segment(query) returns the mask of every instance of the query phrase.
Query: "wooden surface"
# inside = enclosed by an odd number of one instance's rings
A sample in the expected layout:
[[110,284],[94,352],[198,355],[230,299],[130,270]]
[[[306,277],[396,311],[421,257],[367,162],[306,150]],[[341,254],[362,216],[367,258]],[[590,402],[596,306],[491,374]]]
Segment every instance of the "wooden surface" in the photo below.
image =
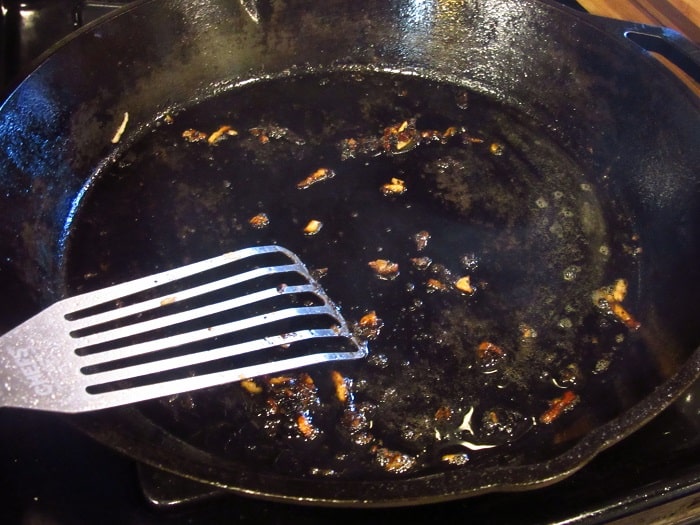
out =
[[[580,5],[590,13],[602,16],[635,22],[667,27],[677,30],[690,40],[700,45],[700,0],[577,0]],[[700,96],[700,84],[687,75],[662,57],[658,58]]]

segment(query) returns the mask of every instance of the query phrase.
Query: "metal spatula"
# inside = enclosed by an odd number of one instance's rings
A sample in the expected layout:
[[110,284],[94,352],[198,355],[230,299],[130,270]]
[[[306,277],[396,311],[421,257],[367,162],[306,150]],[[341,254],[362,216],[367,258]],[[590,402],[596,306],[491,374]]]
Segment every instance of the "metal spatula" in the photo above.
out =
[[288,250],[277,245],[249,248],[57,302],[0,338],[0,369],[4,372],[0,387],[0,406],[29,408],[66,412],[80,412],[112,407],[204,388],[323,362],[361,358],[367,354],[366,345],[354,337],[352,331],[335,306],[299,258]]

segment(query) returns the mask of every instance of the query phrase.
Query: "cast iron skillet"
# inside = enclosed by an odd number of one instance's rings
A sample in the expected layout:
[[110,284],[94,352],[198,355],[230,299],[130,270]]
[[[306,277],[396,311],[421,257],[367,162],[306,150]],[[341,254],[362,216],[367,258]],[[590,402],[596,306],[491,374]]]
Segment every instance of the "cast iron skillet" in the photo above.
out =
[[[307,75],[399,74],[457,86],[525,116],[565,149],[596,187],[605,188],[639,234],[637,315],[656,333],[642,360],[629,363],[640,370],[613,377],[605,392],[616,396],[614,413],[602,420],[591,414],[596,427],[556,448],[545,440],[539,449],[484,468],[452,468],[423,475],[361,480],[299,478],[269,473],[217,457],[178,438],[146,418],[138,407],[111,410],[71,419],[89,434],[134,458],[163,469],[241,493],[278,500],[329,505],[398,505],[433,502],[493,491],[520,490],[550,484],[574,472],[599,452],[625,437],[664,409],[700,375],[700,335],[696,326],[700,288],[697,240],[700,228],[698,167],[700,163],[700,104],[694,95],[613,28],[541,2],[492,0],[454,4],[403,1],[368,3],[322,2],[310,10],[302,2],[269,2],[247,10],[229,1],[161,2],[153,0],[135,3],[95,26],[90,26],[56,50],[9,96],[0,113],[0,130],[2,182],[0,236],[3,248],[2,282],[5,293],[28,298],[21,308],[11,308],[10,325],[66,293],[65,274],[73,224],[103,173],[126,158],[132,146],[167,115],[252,83]],[[130,115],[127,130],[115,144],[111,141],[126,112]]]

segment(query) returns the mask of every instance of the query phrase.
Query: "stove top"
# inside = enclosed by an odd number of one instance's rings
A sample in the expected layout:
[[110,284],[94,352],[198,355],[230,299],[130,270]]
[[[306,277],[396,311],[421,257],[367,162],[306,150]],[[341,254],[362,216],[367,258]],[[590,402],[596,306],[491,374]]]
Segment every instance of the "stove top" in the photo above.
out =
[[[685,395],[644,428],[602,454],[573,476],[552,486],[529,492],[487,495],[458,501],[404,509],[334,509],[292,506],[241,497],[139,465],[91,440],[55,415],[7,409],[0,412],[0,496],[0,523],[32,525],[63,525],[92,523],[128,525],[216,523],[235,520],[241,523],[271,524],[301,522],[311,525],[332,522],[342,524],[364,520],[397,522],[458,519],[473,522],[592,524],[597,523],[700,523],[700,382],[696,383]],[[32,68],[32,61],[70,32],[128,2],[124,1],[37,0],[0,0],[2,12],[0,39],[0,90],[6,90]],[[569,7],[580,8],[574,0],[560,0]]]
[[273,524],[300,522],[310,525],[355,523],[362,520],[418,522],[443,519],[448,523],[453,515],[474,523],[499,522],[526,524],[668,523],[687,524],[700,522],[700,382],[646,427],[599,456],[575,475],[553,486],[528,492],[488,495],[457,501],[414,508],[382,509],[337,509],[304,507],[260,501],[229,494],[138,465],[96,443],[68,425],[58,416],[11,410],[0,413],[0,460],[3,491],[0,495],[0,520],[4,523],[21,523],[27,525],[61,525],[95,523],[129,525],[217,523],[235,519],[240,523]]

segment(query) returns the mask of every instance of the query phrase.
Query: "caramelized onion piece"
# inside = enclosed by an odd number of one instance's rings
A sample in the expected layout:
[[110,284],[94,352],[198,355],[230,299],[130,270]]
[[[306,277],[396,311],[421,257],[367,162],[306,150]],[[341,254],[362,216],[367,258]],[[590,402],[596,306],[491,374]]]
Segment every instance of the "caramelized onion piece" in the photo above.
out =
[[383,194],[387,196],[391,196],[400,195],[407,191],[404,181],[400,179],[392,177],[389,183],[382,185],[380,189]]
[[591,298],[594,305],[602,312],[611,316],[619,321],[631,330],[636,330],[640,328],[641,324],[634,316],[621,305],[627,294],[627,281],[623,279],[617,279],[612,285],[603,287],[596,290],[592,293]]
[[306,189],[315,184],[335,177],[335,173],[332,169],[326,168],[319,168],[310,175],[298,183],[297,184],[297,188],[302,189]]
[[217,130],[209,135],[207,141],[209,145],[214,145],[227,136],[234,136],[238,135],[238,132],[228,125],[223,125]]
[[503,349],[493,343],[487,341],[483,341],[477,348],[477,357],[482,360],[492,357],[503,357],[505,353]]
[[378,336],[383,325],[383,321],[378,317],[375,311],[370,311],[361,318],[357,324],[357,331],[359,336],[365,339],[374,339]]
[[550,424],[564,413],[572,409],[579,400],[579,397],[573,392],[567,389],[561,397],[553,399],[549,403],[549,409],[540,416],[539,421],[544,424]]
[[268,226],[270,222],[268,216],[264,213],[260,213],[250,218],[248,222],[254,229],[262,229]]
[[429,293],[436,292],[444,292],[448,290],[448,287],[441,281],[437,279],[433,278],[429,278],[426,282],[426,286]]
[[416,459],[409,455],[383,447],[375,447],[374,451],[377,463],[386,471],[390,473],[399,474],[404,473],[412,469],[416,464]]
[[321,229],[323,227],[323,223],[320,221],[314,219],[309,221],[303,230],[303,233],[308,236],[312,236],[317,234]]
[[251,394],[259,394],[263,392],[263,388],[259,385],[252,379],[241,380],[240,384],[242,388]]
[[381,279],[388,280],[392,280],[396,278],[399,274],[399,265],[396,263],[389,260],[381,259],[375,259],[377,260],[369,261],[368,265],[375,273],[377,277]]
[[331,371],[331,377],[335,390],[336,397],[341,403],[345,403],[349,400],[350,394],[349,395],[348,380],[344,376],[337,371]]
[[458,279],[454,284],[455,288],[464,294],[468,295],[472,295],[476,292],[476,288],[471,284],[471,280],[470,276],[465,276]]
[[416,250],[420,251],[424,250],[427,246],[428,242],[431,237],[430,232],[423,230],[414,235],[414,241],[416,245]]
[[206,141],[208,136],[206,133],[191,128],[183,131],[182,136],[187,142],[199,142]]

